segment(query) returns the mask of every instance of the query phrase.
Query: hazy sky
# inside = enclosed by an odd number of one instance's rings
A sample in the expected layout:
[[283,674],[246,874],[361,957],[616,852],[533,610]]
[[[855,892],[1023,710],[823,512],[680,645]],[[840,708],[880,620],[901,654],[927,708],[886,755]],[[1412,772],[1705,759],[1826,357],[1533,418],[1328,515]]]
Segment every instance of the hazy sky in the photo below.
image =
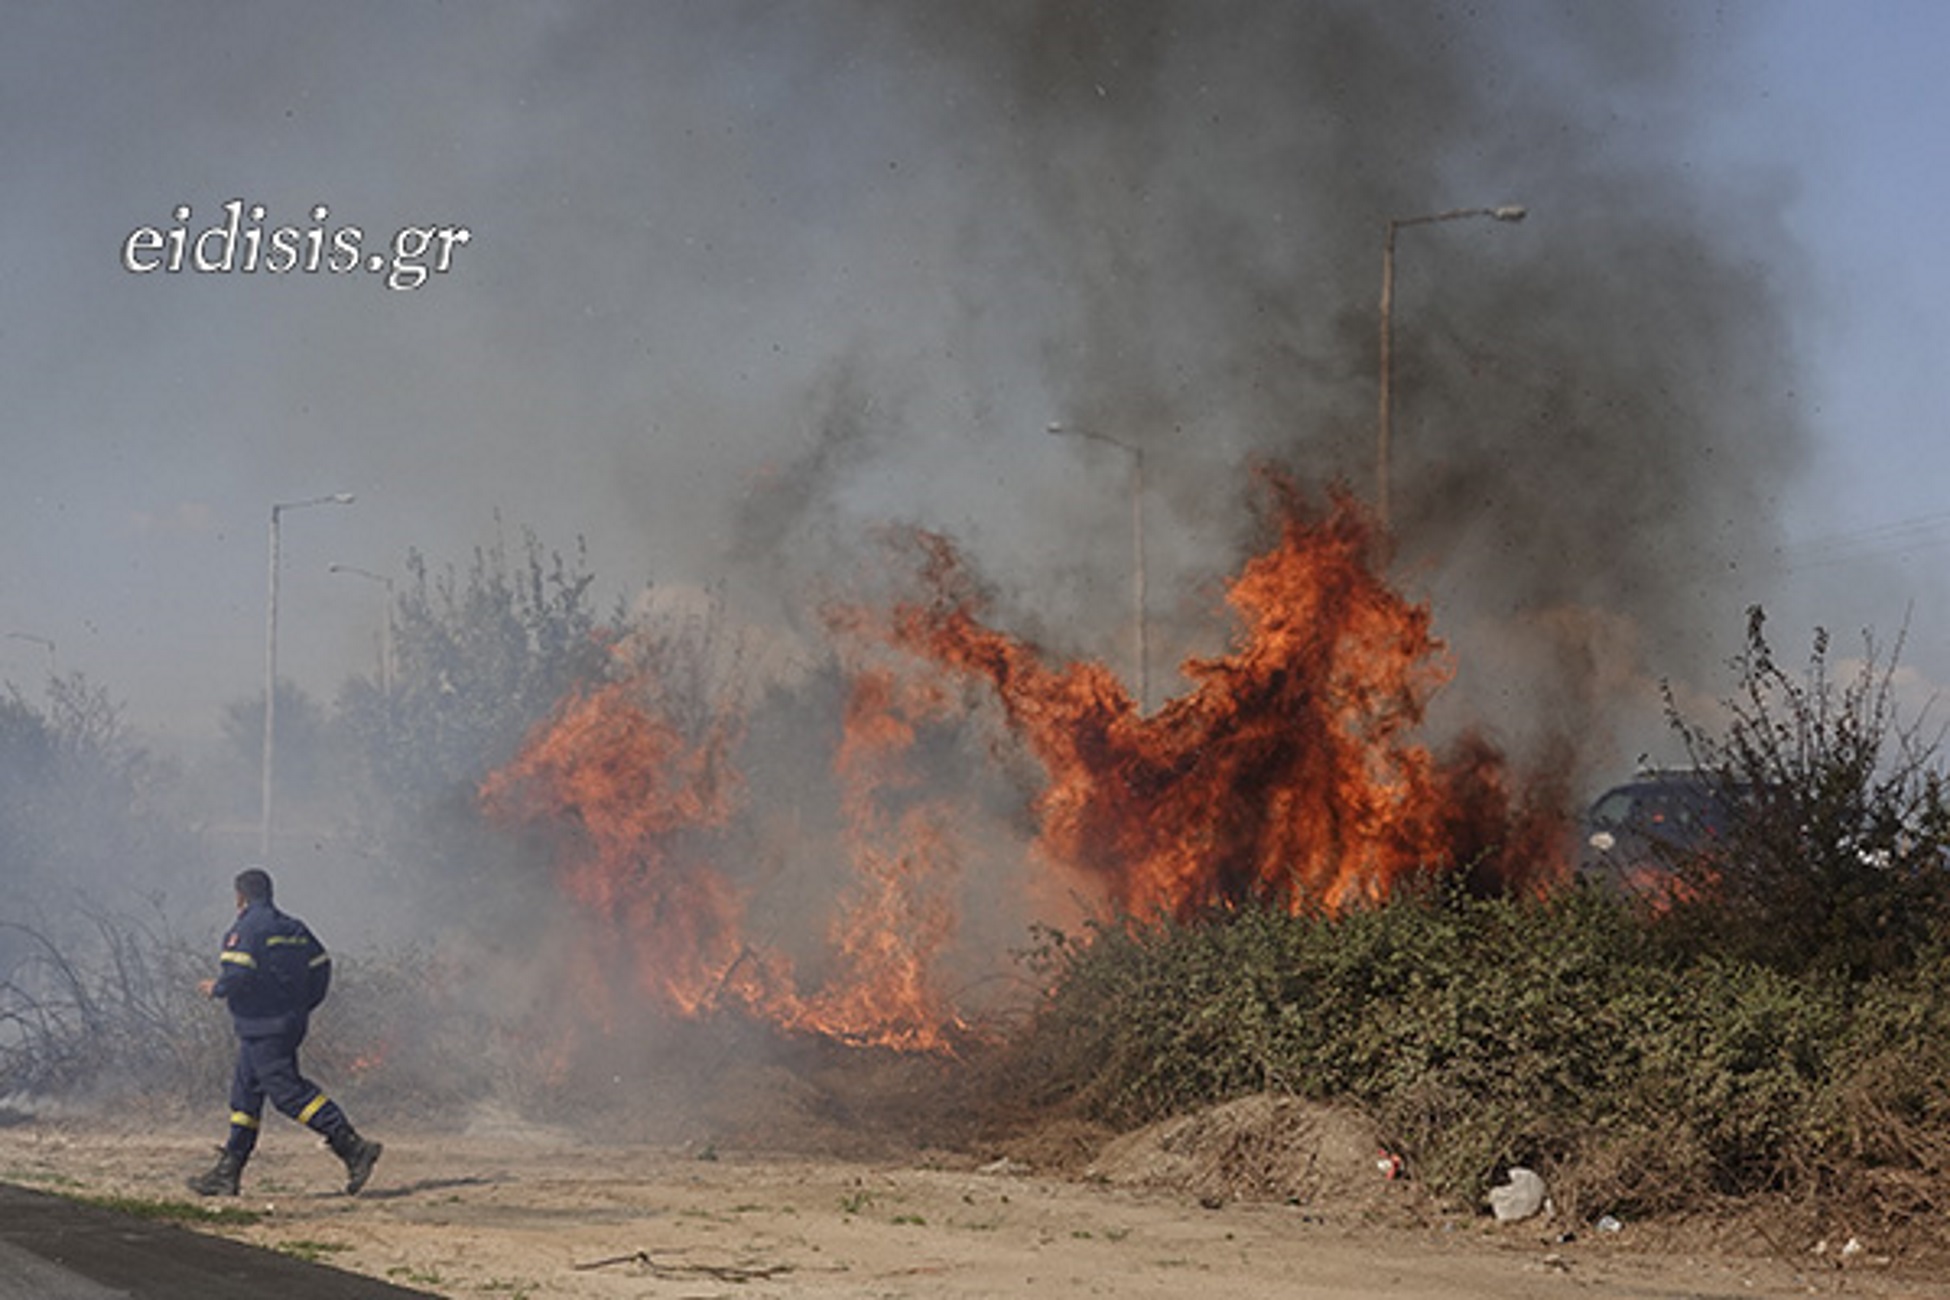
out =
[[[1757,6],[1753,37],[1728,73],[1742,90],[1738,110],[1704,126],[1726,151],[1772,160],[1786,197],[1782,215],[1802,264],[1782,272],[1805,284],[1792,320],[1804,374],[1796,392],[1817,434],[1817,457],[1792,499],[1791,587],[1837,632],[1856,628],[1863,617],[1892,631],[1908,601],[1914,600],[1913,661],[1943,680],[1950,671],[1950,632],[1942,573],[1950,554],[1950,447],[1944,414],[1950,407],[1950,257],[1928,218],[1950,201],[1950,141],[1939,128],[1948,101],[1938,57],[1950,47],[1950,11],[1931,3],[1890,0],[1858,5],[1792,0]],[[1863,580],[1871,580],[1873,606],[1857,602]],[[1847,563],[1874,558],[1880,567]]]
[[[1527,203],[1522,226],[1475,222],[1402,232],[1398,493],[1406,560],[1436,598],[1438,628],[1548,607],[1619,612],[1645,672],[1698,673],[1754,600],[1845,633],[1912,620],[1908,663],[1950,681],[1943,403],[1950,390],[1950,248],[1935,227],[1950,180],[1944,78],[1950,11],[1934,3],[1552,4],[521,3],[4,3],[0,67],[0,632],[0,676],[32,688],[52,662],[106,685],[142,727],[203,734],[262,683],[269,507],[346,491],[358,502],[285,514],[280,666],[321,698],[372,661],[384,593],[333,563],[400,577],[409,547],[441,565],[528,528],[559,550],[584,537],[605,590],[720,582],[751,617],[792,617],[792,597],[843,572],[876,521],[913,518],[953,533],[1009,594],[1003,609],[1065,652],[1119,655],[1128,597],[1124,465],[1114,449],[1048,436],[1052,419],[1110,429],[1147,449],[1159,659],[1198,646],[1211,583],[1239,555],[1243,464],[1262,452],[1368,487],[1380,240],[1385,219],[1479,204]],[[447,269],[395,291],[391,240],[404,228],[455,230]],[[243,202],[231,270],[196,271],[194,240]]]

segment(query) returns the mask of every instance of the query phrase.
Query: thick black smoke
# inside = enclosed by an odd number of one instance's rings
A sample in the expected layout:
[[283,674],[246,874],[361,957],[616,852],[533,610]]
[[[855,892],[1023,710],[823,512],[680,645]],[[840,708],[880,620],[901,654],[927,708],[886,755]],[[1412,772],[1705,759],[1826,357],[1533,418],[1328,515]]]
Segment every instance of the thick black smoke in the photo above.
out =
[[[952,534],[995,595],[995,619],[1051,648],[1130,668],[1129,456],[1047,428],[1053,421],[1143,450],[1153,704],[1174,686],[1171,665],[1224,636],[1216,587],[1255,546],[1249,465],[1271,458],[1304,482],[1373,491],[1381,250],[1389,221],[1484,205],[1525,204],[1521,225],[1468,219],[1400,231],[1394,313],[1393,567],[1454,646],[1459,672],[1439,722],[1489,721],[1524,756],[1569,735],[1590,781],[1633,761],[1653,679],[1698,677],[1739,634],[1754,559],[1775,543],[1775,506],[1807,452],[1791,389],[1776,179],[1729,172],[1703,140],[1739,30],[1706,6],[1343,0],[927,0],[713,4],[340,5],[323,24],[299,6],[53,7],[22,20],[0,116],[0,156],[24,182],[6,227],[18,245],[59,251],[13,267],[17,309],[0,369],[17,409],[5,534],[23,561],[1,593],[71,654],[71,625],[130,649],[120,671],[183,713],[257,688],[266,505],[346,489],[358,510],[298,515],[286,539],[286,671],[313,686],[371,656],[374,592],[326,573],[331,560],[393,573],[410,547],[441,560],[467,556],[506,518],[561,546],[580,536],[610,583],[719,590],[737,623],[795,629],[751,658],[800,670],[753,720],[755,849],[782,876],[825,849],[826,819],[793,820],[831,746],[818,597],[857,594],[879,524],[910,520]],[[465,221],[475,237],[454,276],[415,295],[390,296],[371,278],[133,277],[114,256],[133,227],[242,195],[290,221],[319,203],[366,225]],[[477,858],[334,866],[294,848],[277,863],[296,903],[348,947],[412,911],[370,877],[477,895]],[[981,790],[998,826],[1021,802]],[[979,779],[936,755],[937,784]],[[218,913],[232,862],[208,872]]]
[[[1521,226],[1475,220],[1404,230],[1399,257],[1393,498],[1401,572],[1436,597],[1449,635],[1482,622],[1586,629],[1590,654],[1684,675],[1704,639],[1731,640],[1750,593],[1721,580],[1770,534],[1772,500],[1801,455],[1771,274],[1785,266],[1777,178],[1731,174],[1709,141],[1743,34],[1716,6],[1326,2],[904,3],[477,4],[462,23],[441,8],[350,1],[320,28],[300,6],[62,7],[27,19],[13,45],[0,155],[25,178],[8,233],[52,255],[22,263],[4,376],[18,407],[6,537],[24,559],[7,590],[23,627],[183,727],[254,686],[265,504],[345,489],[359,506],[291,520],[285,660],[316,694],[369,655],[375,592],[324,569],[329,560],[395,573],[405,551],[463,557],[507,519],[561,545],[582,536],[609,583],[719,583],[737,612],[794,610],[824,576],[850,572],[872,523],[905,517],[951,532],[1013,602],[1009,622],[1067,652],[1121,654],[1130,613],[1125,455],[1045,428],[1093,428],[1145,449],[1155,678],[1216,636],[1211,585],[1245,549],[1244,465],[1269,453],[1313,481],[1372,482],[1380,245],[1387,220],[1483,204],[1527,204]],[[390,295],[371,277],[133,276],[116,256],[131,228],[240,196],[294,221],[320,202],[377,237],[398,222],[464,222],[475,232],[454,272],[416,294]],[[135,627],[159,644],[113,665],[80,628]],[[1528,635],[1516,653],[1554,665],[1561,636]],[[140,140],[126,126],[160,110],[171,129]],[[727,557],[757,557],[727,582]]]
[[[825,67],[799,67],[807,143],[846,124],[822,110],[868,85],[888,128],[885,168],[935,195],[927,215],[952,229],[914,237],[913,288],[951,287],[930,329],[952,340],[926,366],[951,401],[1008,377],[1042,394],[1050,416],[1143,448],[1149,493],[1154,671],[1214,636],[1211,584],[1246,548],[1243,465],[1264,456],[1368,494],[1375,482],[1380,264],[1387,221],[1476,206],[1525,204],[1522,225],[1470,219],[1399,230],[1394,308],[1392,512],[1404,580],[1432,597],[1462,665],[1455,695],[1521,743],[1560,733],[1595,742],[1594,764],[1621,762],[1618,711],[1645,705],[1650,676],[1689,676],[1737,631],[1752,559],[1776,542],[1773,506],[1804,458],[1808,438],[1793,409],[1783,304],[1769,271],[1788,262],[1772,212],[1746,179],[1706,167],[1686,132],[1712,111],[1710,74],[1738,36],[1715,18],[1662,7],[1333,3],[913,3],[825,10],[844,54]],[[866,413],[868,394],[897,406],[916,387],[912,339],[866,333],[807,418],[810,441],[741,512],[743,536],[770,552],[795,528],[823,533],[836,502],[861,493],[894,461],[865,451],[874,420],[887,450],[912,456],[930,431]],[[1036,560],[1001,554],[1024,624],[1063,644],[1057,609],[1114,632],[1128,616],[1121,496],[1125,459],[1072,438],[1064,451],[1090,467],[1092,494],[1032,521]],[[963,456],[1010,455],[1039,424],[1021,401],[976,396],[952,432]],[[1097,639],[1077,647],[1114,656],[1122,641]],[[912,322],[918,302],[887,307]]]

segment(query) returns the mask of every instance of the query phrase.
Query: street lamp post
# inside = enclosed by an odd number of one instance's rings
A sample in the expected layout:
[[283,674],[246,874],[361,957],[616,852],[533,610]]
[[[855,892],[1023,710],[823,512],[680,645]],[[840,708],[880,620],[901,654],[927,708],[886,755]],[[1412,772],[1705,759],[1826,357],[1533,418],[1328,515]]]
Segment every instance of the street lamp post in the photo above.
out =
[[1052,435],[1070,435],[1107,443],[1128,453],[1132,459],[1131,504],[1134,583],[1134,622],[1136,694],[1140,712],[1148,710],[1148,647],[1146,605],[1146,576],[1143,517],[1144,480],[1144,456],[1140,447],[1092,430],[1072,427],[1059,422],[1050,422],[1045,430]]
[[390,697],[392,674],[393,651],[391,626],[393,602],[393,580],[389,577],[360,567],[338,563],[333,563],[328,566],[329,573],[347,573],[381,584],[386,592],[386,610],[382,629],[380,663],[380,683],[383,696]]
[[270,856],[273,818],[275,711],[280,541],[280,520],[283,512],[320,505],[352,505],[355,499],[349,492],[294,501],[273,503],[270,509],[264,721],[261,777],[260,857],[267,862]]
[[1377,518],[1383,531],[1387,531],[1390,520],[1390,465],[1392,362],[1392,308],[1394,284],[1394,256],[1396,233],[1400,228],[1478,217],[1513,223],[1522,221],[1528,210],[1520,204],[1458,209],[1415,217],[1390,219],[1386,224],[1379,318],[1379,378],[1376,489]]

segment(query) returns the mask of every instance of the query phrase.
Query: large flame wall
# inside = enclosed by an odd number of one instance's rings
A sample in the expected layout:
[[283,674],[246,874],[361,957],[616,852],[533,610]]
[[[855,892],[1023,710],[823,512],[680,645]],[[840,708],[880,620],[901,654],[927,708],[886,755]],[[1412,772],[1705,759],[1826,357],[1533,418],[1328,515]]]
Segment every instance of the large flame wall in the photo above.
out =
[[556,830],[558,880],[599,932],[604,968],[633,971],[633,995],[681,1016],[732,1005],[792,1029],[906,1048],[939,1049],[963,1026],[940,965],[961,934],[956,899],[972,830],[953,793],[921,788],[910,757],[919,729],[960,725],[965,686],[979,683],[999,708],[1009,740],[1032,754],[1043,782],[1029,797],[1026,862],[1093,906],[1143,920],[1248,905],[1335,910],[1384,899],[1407,881],[1460,872],[1482,886],[1533,889],[1559,873],[1555,807],[1539,793],[1517,800],[1500,755],[1483,739],[1466,735],[1438,755],[1416,737],[1429,699],[1450,674],[1427,607],[1407,600],[1380,573],[1381,542],[1367,513],[1344,495],[1313,511],[1290,480],[1263,475],[1272,541],[1225,585],[1234,630],[1228,652],[1181,665],[1188,689],[1149,715],[1101,663],[1051,663],[1036,647],[991,625],[950,541],[927,533],[907,537],[918,593],[882,608],[836,605],[826,620],[841,662],[853,664],[838,746],[825,776],[837,794],[850,885],[837,890],[820,925],[826,950],[817,979],[802,980],[785,954],[746,935],[747,893],[726,869],[727,833],[748,810],[734,760],[743,720],[724,716],[686,733],[658,714],[659,686],[638,671],[573,696],[482,792],[496,817]]

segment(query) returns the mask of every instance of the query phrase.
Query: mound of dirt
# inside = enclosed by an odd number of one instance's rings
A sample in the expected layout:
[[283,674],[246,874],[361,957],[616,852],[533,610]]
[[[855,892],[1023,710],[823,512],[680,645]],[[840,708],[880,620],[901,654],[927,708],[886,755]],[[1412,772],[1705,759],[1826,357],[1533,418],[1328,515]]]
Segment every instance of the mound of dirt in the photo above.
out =
[[1373,1126],[1358,1115],[1287,1096],[1260,1094],[1154,1124],[1110,1141],[1087,1170],[1085,1176],[1113,1184],[1162,1188],[1184,1192],[1211,1206],[1230,1201],[1281,1201],[1315,1210],[1366,1216],[1412,1208],[1419,1198],[1388,1163]]

